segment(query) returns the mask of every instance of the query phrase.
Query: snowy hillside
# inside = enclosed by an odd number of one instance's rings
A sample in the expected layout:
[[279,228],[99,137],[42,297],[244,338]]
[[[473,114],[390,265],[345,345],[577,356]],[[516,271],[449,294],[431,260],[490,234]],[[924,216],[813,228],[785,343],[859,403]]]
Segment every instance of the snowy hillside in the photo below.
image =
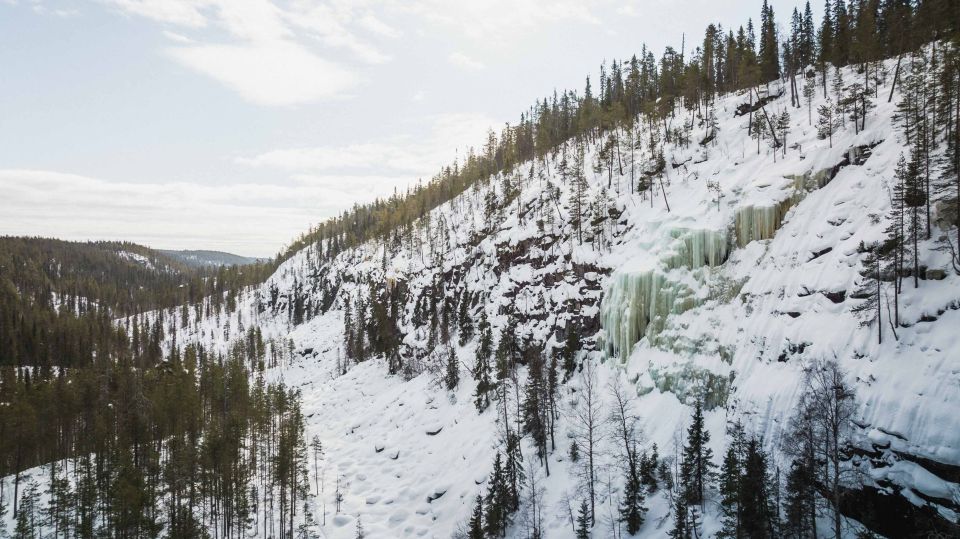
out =
[[[862,327],[853,312],[864,254],[858,246],[880,241],[887,226],[897,160],[907,149],[894,122],[897,96],[888,104],[884,85],[860,132],[847,120],[828,141],[817,138],[817,108],[826,101],[819,87],[811,103],[795,109],[787,94],[769,100],[756,115],[790,113],[785,150],[748,136],[748,116],[736,110],[752,100],[746,93],[719,98],[714,106],[715,122],[697,120],[682,110],[670,122],[688,140],[663,141],[662,126],[642,125],[621,152],[613,169],[594,170],[602,137],[585,145],[586,205],[579,233],[572,219],[577,151],[574,141],[542,161],[528,162],[465,193],[384,242],[369,242],[322,262],[315,245],[286,260],[266,283],[239,296],[234,314],[168,316],[175,329],[166,345],[195,342],[223,352],[257,326],[280,362],[268,375],[301,388],[309,438],[318,435],[326,448],[320,471],[323,493],[314,499],[320,537],[353,537],[358,517],[369,537],[448,537],[468,521],[476,494],[482,493],[504,430],[494,406],[479,414],[473,404],[476,338],[459,347],[455,330],[450,341],[460,359],[460,386],[449,393],[440,382],[445,346],[423,316],[431,297],[465,307],[475,325],[485,311],[496,338],[510,331],[525,348],[558,354],[570,330],[582,333],[585,349],[579,371],[595,371],[608,412],[611,383],[634,392],[646,449],[656,442],[662,457],[673,458],[696,395],[704,396],[714,455],[723,455],[727,425],[740,418],[764,443],[778,466],[786,468],[782,435],[799,399],[805,365],[816,359],[837,359],[856,391],[855,435],[862,480],[955,522],[960,513],[960,420],[960,280],[950,267],[949,254],[934,249],[939,231],[921,245],[919,288],[906,281],[899,302],[900,325],[893,336],[884,306],[880,322]],[[523,442],[524,465],[537,502],[521,507],[508,536],[525,537],[525,519],[542,518],[547,537],[572,537],[579,485],[568,454],[574,403],[582,394],[583,372],[561,386],[556,446],[549,454],[549,478],[529,439]],[[388,358],[376,357],[338,372],[345,361],[343,311],[374,291],[403,285],[405,292],[398,326],[403,336],[398,374],[389,374]],[[622,479],[615,467],[616,440],[607,435],[602,444],[597,537],[612,536]],[[647,497],[649,512],[639,536],[664,538],[670,526],[669,503],[663,490]],[[715,507],[708,502],[703,531],[713,533],[719,526]],[[345,497],[338,515],[333,500],[338,477]],[[848,68],[843,75],[849,82],[863,76]],[[657,170],[656,152],[662,151],[664,169]]]

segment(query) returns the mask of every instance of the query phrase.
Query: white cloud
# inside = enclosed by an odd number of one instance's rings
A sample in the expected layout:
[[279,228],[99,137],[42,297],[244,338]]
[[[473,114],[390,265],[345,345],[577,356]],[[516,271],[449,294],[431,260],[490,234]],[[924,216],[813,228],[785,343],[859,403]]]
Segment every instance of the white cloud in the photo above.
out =
[[294,105],[341,97],[359,81],[343,59],[332,60],[330,50],[345,49],[362,62],[374,64],[386,62],[391,58],[369,41],[359,36],[358,29],[382,38],[397,37],[399,33],[367,11],[360,11],[349,3],[323,3],[294,0],[281,4],[271,0],[100,0],[108,3],[123,13],[141,17],[190,31],[186,34],[165,29],[166,38],[179,44],[192,44],[168,49],[169,56],[193,70],[217,80],[255,104],[267,106]]
[[460,68],[468,70],[481,70],[485,68],[484,64],[460,52],[453,52],[447,57],[450,63]]
[[186,66],[215,79],[239,93],[243,98],[256,104],[268,106],[283,106],[314,102],[340,96],[358,82],[356,76],[338,65],[319,57],[303,47],[284,41],[273,41],[240,45],[201,45],[169,48],[167,53]]
[[122,12],[147,18],[163,23],[193,28],[204,28],[208,21],[203,13],[203,9],[210,6],[208,2],[188,0],[101,0],[112,5]]
[[391,58],[366,40],[360,38],[355,31],[348,29],[348,25],[356,22],[361,26],[375,28],[376,33],[382,36],[396,32],[385,24],[361,18],[357,19],[351,9],[334,9],[324,4],[307,5],[303,3],[297,3],[284,16],[291,26],[299,29],[328,47],[347,50],[364,62],[375,64],[387,62]]
[[398,30],[387,24],[371,13],[367,13],[359,19],[359,23],[362,27],[371,32],[378,35],[390,38],[398,38],[402,36],[402,33]]
[[403,137],[367,143],[330,146],[287,148],[276,149],[250,157],[242,157],[235,159],[238,164],[254,167],[270,168],[290,172],[328,173],[333,172],[341,173],[361,171],[392,171],[402,175],[414,177],[428,177],[444,166],[452,162],[455,155],[464,156],[467,148],[480,146],[485,141],[487,130],[498,124],[489,117],[481,114],[462,113],[438,115],[428,119],[431,126],[430,133],[424,138]]
[[457,34],[482,42],[485,47],[491,46],[510,47],[518,40],[526,38],[530,32],[544,29],[548,24],[567,22],[598,24],[601,20],[594,14],[601,6],[613,4],[614,0],[493,0],[477,1],[419,0],[408,4],[403,4],[404,8],[416,14],[424,21],[449,27]]
[[180,44],[191,44],[195,43],[195,41],[181,34],[167,30],[163,31],[164,36],[170,40]]
[[213,186],[190,183],[139,183],[110,181],[71,174],[36,170],[0,170],[0,234],[54,237],[71,240],[114,239],[133,241],[161,248],[217,249],[253,256],[269,256],[317,222],[334,215],[356,202],[364,202],[392,193],[394,187],[409,184],[413,178],[366,176],[355,177],[304,175],[294,184],[240,184],[228,186]]
[[244,165],[272,167],[291,171],[304,170],[316,170],[320,171],[354,169],[384,168],[403,171],[418,171],[424,168],[422,163],[401,144],[366,143],[343,146],[314,147],[272,150],[250,158],[239,158],[237,162]]

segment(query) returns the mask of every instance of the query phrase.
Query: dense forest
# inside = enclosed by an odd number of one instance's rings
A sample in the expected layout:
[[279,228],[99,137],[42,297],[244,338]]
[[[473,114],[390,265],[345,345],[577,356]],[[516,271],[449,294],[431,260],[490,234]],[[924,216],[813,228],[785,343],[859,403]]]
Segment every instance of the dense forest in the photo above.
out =
[[[127,359],[104,361],[82,369],[61,369],[51,378],[31,370],[0,368],[0,488],[8,475],[13,484],[13,498],[0,497],[0,515],[11,510],[16,529],[5,531],[18,538],[62,537],[241,537],[252,527],[267,536],[292,537],[294,516],[305,509],[307,450],[298,393],[279,384],[266,384],[262,377],[252,377],[241,347],[226,357],[213,357],[191,346],[181,354],[176,351],[155,367],[136,367]],[[20,478],[22,470],[42,465],[43,470],[26,483]]]
[[[47,239],[4,237],[0,239],[0,516],[12,511],[17,529],[5,531],[15,537],[36,537],[42,528],[57,537],[153,537],[188,537],[237,536],[253,522],[270,534],[291,538],[292,517],[302,510],[306,448],[298,393],[251,375],[264,367],[263,342],[240,343],[227,355],[213,356],[194,346],[162,353],[163,320],[116,324],[119,318],[161,308],[201,302],[216,313],[227,308],[237,291],[268,276],[273,264],[193,268],[167,255],[135,244],[110,242],[78,243]],[[47,474],[42,485],[34,479],[24,484],[20,472],[43,465]],[[13,482],[13,498],[3,497],[8,476]]]
[[229,305],[237,292],[245,286],[260,282],[272,272],[273,264],[269,262],[240,266],[222,266],[215,268],[195,268],[156,251],[132,243],[104,242],[81,243],[37,238],[0,237],[0,366],[77,367],[88,365],[97,357],[112,358],[131,357],[136,339],[124,328],[119,328],[113,323],[115,319],[156,309],[188,304],[198,304],[205,298],[211,299],[205,304],[216,312]]

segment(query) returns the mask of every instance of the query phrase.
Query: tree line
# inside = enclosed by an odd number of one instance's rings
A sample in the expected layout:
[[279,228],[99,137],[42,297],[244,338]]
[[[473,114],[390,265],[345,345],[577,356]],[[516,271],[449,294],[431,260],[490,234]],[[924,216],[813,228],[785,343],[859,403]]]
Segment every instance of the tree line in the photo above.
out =
[[84,243],[38,238],[0,237],[0,365],[49,369],[55,367],[77,368],[89,365],[97,358],[130,356],[130,331],[115,326],[114,319],[157,309],[190,305],[204,305],[209,313],[233,310],[238,292],[244,287],[264,280],[270,273],[270,263],[212,268],[190,268],[168,256],[135,244],[115,242],[96,242]]
[[[660,140],[668,142],[679,136],[671,121],[682,108],[708,118],[710,105],[719,94],[746,91],[751,101],[762,99],[759,88],[776,79],[787,81],[793,107],[801,107],[809,70],[820,71],[824,95],[828,70],[855,64],[864,76],[862,95],[876,90],[870,78],[881,58],[900,57],[928,42],[955,40],[960,29],[960,7],[952,0],[827,0],[821,21],[815,21],[809,3],[790,15],[788,29],[780,33],[774,9],[764,1],[757,25],[751,20],[733,30],[712,23],[705,28],[703,40],[687,51],[687,45],[666,47],[659,59],[646,47],[629,59],[601,65],[598,81],[587,78],[583,90],[561,90],[536,101],[514,125],[507,124],[498,134],[491,130],[480,149],[470,148],[465,157],[441,168],[433,177],[404,191],[366,205],[358,205],[310,229],[277,257],[283,261],[311,244],[324,261],[348,248],[375,238],[387,244],[427,213],[478,184],[485,185],[494,174],[512,171],[520,163],[553,155],[570,139],[598,142],[619,159],[618,139],[627,135],[638,121],[661,128]],[[598,141],[601,133],[608,133],[607,139]]]
[[[236,350],[225,356],[209,354],[201,347],[192,345],[181,351],[175,349],[158,365],[139,369],[128,359],[100,361],[84,369],[59,369],[56,375],[45,379],[32,369],[0,368],[0,517],[10,510],[16,527],[5,531],[12,537],[243,537],[254,531],[267,536],[292,538],[313,521],[307,501],[307,451],[299,392],[251,375],[249,360]],[[6,477],[13,481],[13,497],[4,499]],[[28,481],[22,473],[36,467]]]

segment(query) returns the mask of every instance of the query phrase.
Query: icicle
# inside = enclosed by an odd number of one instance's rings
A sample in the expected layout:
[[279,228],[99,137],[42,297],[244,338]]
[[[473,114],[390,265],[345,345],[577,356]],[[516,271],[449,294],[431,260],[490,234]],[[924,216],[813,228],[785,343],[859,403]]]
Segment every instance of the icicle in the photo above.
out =
[[694,269],[706,266],[714,267],[720,265],[726,260],[728,252],[728,239],[725,232],[706,229],[689,230],[685,229],[676,229],[670,232],[672,237],[677,238],[671,247],[673,252],[665,257],[663,261],[667,269],[685,268]]
[[794,197],[790,197],[772,205],[758,206],[750,205],[738,209],[735,220],[735,225],[737,245],[742,248],[752,241],[769,239],[773,237],[781,225],[784,217],[795,202]]
[[[695,270],[699,268],[718,266],[726,260],[728,252],[728,241],[724,231],[676,229],[669,234],[674,239],[667,252],[653,269],[633,272],[617,272],[611,276],[608,287],[601,304],[601,324],[604,330],[604,348],[608,356],[625,356],[641,338],[646,337],[651,340],[663,330],[670,315],[678,315],[697,306],[699,301],[694,292],[687,284],[669,276],[674,269]],[[691,273],[696,281],[702,282],[706,279],[704,270]]]

